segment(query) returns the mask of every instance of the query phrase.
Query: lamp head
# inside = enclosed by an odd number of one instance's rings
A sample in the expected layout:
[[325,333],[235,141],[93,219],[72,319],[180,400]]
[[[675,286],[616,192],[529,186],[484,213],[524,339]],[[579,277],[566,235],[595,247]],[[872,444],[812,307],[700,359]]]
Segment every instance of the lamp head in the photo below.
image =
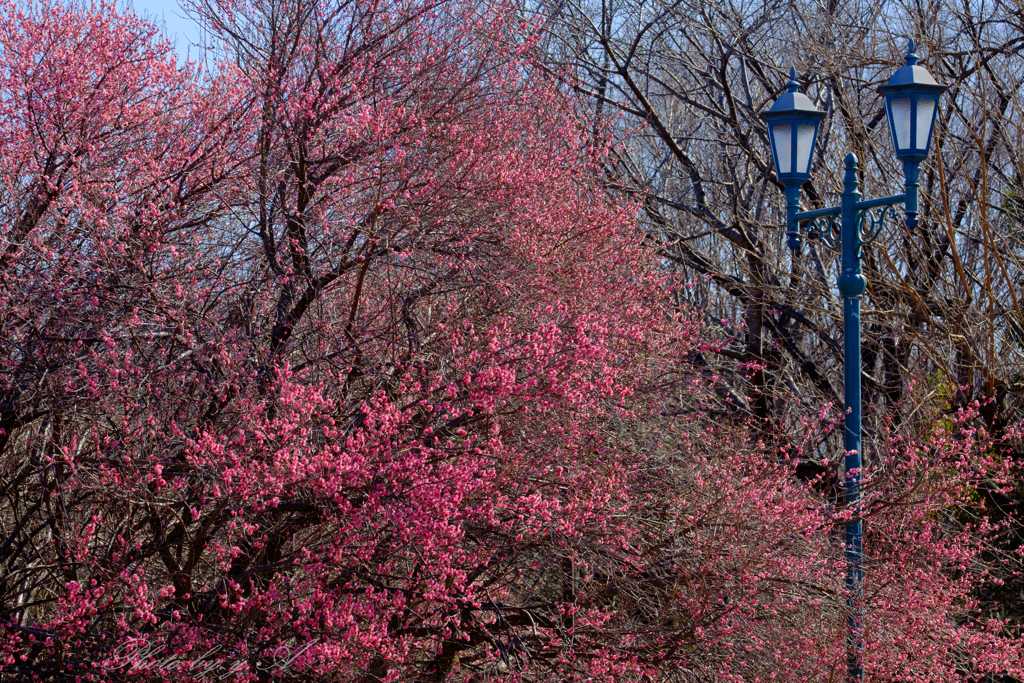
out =
[[897,157],[905,164],[918,164],[928,156],[939,99],[946,86],[939,85],[924,67],[916,65],[919,58],[915,53],[915,42],[910,39],[906,65],[897,70],[888,83],[877,90],[885,96],[886,112]]
[[760,115],[767,122],[775,169],[778,177],[788,187],[799,187],[810,177],[810,168],[819,125],[826,114],[816,108],[807,96],[799,92],[795,69],[793,67],[786,92],[777,99],[769,110]]

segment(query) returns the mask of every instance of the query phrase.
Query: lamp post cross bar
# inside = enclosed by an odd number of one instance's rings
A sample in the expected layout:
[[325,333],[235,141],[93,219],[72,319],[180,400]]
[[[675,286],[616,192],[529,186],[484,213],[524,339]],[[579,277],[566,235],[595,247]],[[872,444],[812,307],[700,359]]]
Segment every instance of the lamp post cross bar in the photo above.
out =
[[[809,211],[796,213],[794,219],[796,223],[802,223],[824,217],[827,217],[841,214],[842,207],[838,205]],[[905,202],[906,194],[901,194],[881,198],[857,202],[856,209],[861,212],[867,210],[884,206],[901,204]]]
[[862,211],[883,206],[896,205],[905,202],[907,195],[905,194],[901,194],[882,198],[861,201],[856,204],[856,208],[858,211]]
[[797,213],[793,216],[796,223],[801,223],[823,217],[826,217],[840,214],[841,210],[841,206],[835,206]]

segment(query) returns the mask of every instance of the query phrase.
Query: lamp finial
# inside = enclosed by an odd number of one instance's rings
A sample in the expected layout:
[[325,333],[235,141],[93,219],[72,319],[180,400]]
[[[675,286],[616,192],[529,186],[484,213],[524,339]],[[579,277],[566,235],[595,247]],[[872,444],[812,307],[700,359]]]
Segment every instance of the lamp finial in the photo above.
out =
[[796,71],[794,66],[791,66],[790,73],[790,80],[787,84],[788,92],[797,92],[799,89],[799,84],[796,79],[797,79]]
[[913,39],[909,39],[908,50],[906,57],[906,64],[911,66],[916,65],[919,58],[917,54],[915,53],[916,47],[915,43]]

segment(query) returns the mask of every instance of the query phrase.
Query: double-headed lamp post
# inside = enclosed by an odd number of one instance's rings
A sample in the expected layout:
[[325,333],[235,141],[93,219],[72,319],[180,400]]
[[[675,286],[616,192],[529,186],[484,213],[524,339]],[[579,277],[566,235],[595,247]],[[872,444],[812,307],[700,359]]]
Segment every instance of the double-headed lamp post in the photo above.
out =
[[808,233],[815,233],[828,247],[841,249],[841,269],[837,285],[843,299],[845,428],[844,433],[844,502],[850,518],[845,528],[845,545],[849,615],[847,647],[848,683],[859,683],[863,680],[862,571],[863,550],[860,499],[862,460],[861,437],[861,391],[860,296],[867,288],[860,261],[862,247],[875,239],[888,213],[894,215],[896,205],[904,203],[906,226],[913,231],[917,222],[919,164],[928,156],[939,98],[946,86],[939,85],[923,67],[917,65],[914,42],[910,41],[906,62],[879,91],[884,95],[886,112],[897,158],[903,163],[905,194],[862,201],[858,181],[858,159],[852,152],[845,157],[844,189],[839,206],[799,213],[800,188],[809,178],[819,124],[825,115],[799,89],[794,69],[786,91],[762,117],[767,123],[775,170],[785,187],[788,248],[798,254],[801,244],[799,224],[809,223]]

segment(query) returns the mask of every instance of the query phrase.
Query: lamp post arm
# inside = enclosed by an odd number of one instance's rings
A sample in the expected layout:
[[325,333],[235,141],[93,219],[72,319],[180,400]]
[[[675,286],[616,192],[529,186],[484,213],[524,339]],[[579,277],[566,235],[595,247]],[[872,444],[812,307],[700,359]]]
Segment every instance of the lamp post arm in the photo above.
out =
[[[796,213],[793,216],[793,223],[798,224],[814,220],[820,218],[840,215],[842,207],[838,205],[814,210]],[[906,195],[902,194],[857,202],[855,206],[856,210],[860,212],[883,206],[895,205],[906,202]]]
[[841,213],[841,206],[834,206],[825,208],[798,213],[794,217],[796,222],[799,223],[812,220],[823,217],[838,215]]
[[876,199],[857,202],[856,207],[857,211],[862,211],[883,206],[894,205],[907,202],[907,194],[900,194]]
[[[877,215],[867,213],[873,209],[905,204],[905,222],[912,230],[916,223],[917,187],[916,183],[907,185],[907,192],[903,194],[855,202],[854,207],[858,230],[857,248],[872,242],[877,235],[884,218],[884,212]],[[799,224],[810,223],[809,232],[816,233],[830,248],[840,248],[840,240],[831,238],[815,229],[814,222],[824,218],[841,217],[843,207],[839,205],[803,212],[794,212],[787,201],[787,234],[791,241],[795,235],[797,249],[800,245]],[[860,225],[866,214],[877,229],[865,230]],[[833,238],[838,238],[838,235],[832,235]],[[916,168],[912,171],[916,173]]]

